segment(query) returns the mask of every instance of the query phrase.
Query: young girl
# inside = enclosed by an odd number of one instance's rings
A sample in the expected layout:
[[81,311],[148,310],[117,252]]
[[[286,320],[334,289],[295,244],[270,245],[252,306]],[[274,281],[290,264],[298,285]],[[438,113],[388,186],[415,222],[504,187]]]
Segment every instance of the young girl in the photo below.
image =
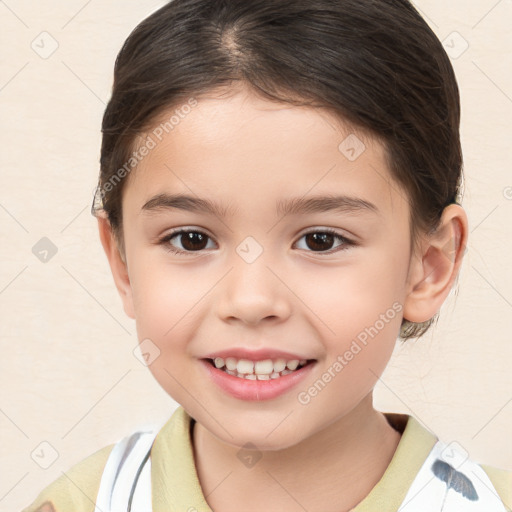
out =
[[404,341],[425,334],[456,281],[467,241],[468,221],[460,202],[461,160],[459,93],[452,66],[439,40],[407,0],[173,0],[142,22],[127,39],[116,61],[113,93],[104,115],[100,179],[94,208],[101,238],[126,314],[135,320],[142,354],[156,380],[180,406],[160,431],[137,432],[93,454],[45,489],[25,511],[284,512],[506,511],[512,506],[512,472],[477,464],[457,443],[444,444],[413,416],[375,411],[371,393],[389,361],[398,336]]

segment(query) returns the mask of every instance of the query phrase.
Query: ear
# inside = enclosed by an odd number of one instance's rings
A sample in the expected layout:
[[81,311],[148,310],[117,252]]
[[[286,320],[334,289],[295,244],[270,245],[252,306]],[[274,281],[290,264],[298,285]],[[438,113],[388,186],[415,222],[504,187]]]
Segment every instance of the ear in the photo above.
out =
[[444,209],[439,226],[435,232],[424,237],[421,244],[421,248],[415,252],[411,259],[407,285],[407,293],[403,313],[404,318],[412,322],[419,323],[428,321],[439,311],[443,303],[450,292],[457,276],[465,253],[468,235],[468,222],[466,213],[462,207],[452,203]]
[[98,225],[100,238],[108,260],[113,276],[116,287],[122,299],[124,310],[128,317],[135,319],[131,286],[129,278],[127,264],[119,249],[118,245],[109,222],[105,215],[98,215]]

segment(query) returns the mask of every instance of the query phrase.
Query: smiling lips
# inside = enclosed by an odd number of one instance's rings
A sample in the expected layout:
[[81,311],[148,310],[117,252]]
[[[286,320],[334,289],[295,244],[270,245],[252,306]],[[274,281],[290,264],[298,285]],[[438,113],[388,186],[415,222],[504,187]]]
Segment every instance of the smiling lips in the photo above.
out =
[[243,347],[231,347],[233,348],[212,352],[201,359],[202,364],[211,380],[226,393],[238,399],[260,401],[276,398],[294,387],[311,373],[317,361],[295,353],[267,348],[254,349],[250,350]]
[[206,360],[214,367],[230,375],[249,380],[267,380],[276,379],[289,374],[305,366],[310,362],[315,361],[314,359],[308,359],[303,356],[289,352],[271,348],[249,349],[242,347],[235,347],[215,352],[207,355]]
[[215,357],[214,359],[210,359],[211,363],[217,368],[222,370],[231,375],[249,380],[264,380],[277,379],[294,371],[304,366],[308,363],[308,359],[292,359],[288,360],[280,358],[274,360],[270,359],[258,360],[255,361],[247,359],[237,359],[234,357],[228,357],[225,359],[221,357]]
[[316,359],[286,359],[282,358],[257,360],[231,357],[224,358],[219,355],[212,358],[200,359],[201,366],[205,369],[210,380],[224,392],[238,399],[253,401],[271,400],[280,396],[295,387],[311,373],[316,365]]

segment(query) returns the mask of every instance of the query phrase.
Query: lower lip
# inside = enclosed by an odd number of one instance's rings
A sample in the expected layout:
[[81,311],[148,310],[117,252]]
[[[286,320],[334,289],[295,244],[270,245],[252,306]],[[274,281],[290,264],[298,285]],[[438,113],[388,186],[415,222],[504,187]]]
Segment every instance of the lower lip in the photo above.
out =
[[208,372],[210,377],[222,390],[236,398],[244,400],[261,401],[275,398],[283,394],[295,386],[300,382],[310,373],[315,362],[310,362],[305,366],[286,375],[276,379],[264,380],[251,380],[230,375],[224,371],[219,369],[214,366],[207,360],[199,360]]

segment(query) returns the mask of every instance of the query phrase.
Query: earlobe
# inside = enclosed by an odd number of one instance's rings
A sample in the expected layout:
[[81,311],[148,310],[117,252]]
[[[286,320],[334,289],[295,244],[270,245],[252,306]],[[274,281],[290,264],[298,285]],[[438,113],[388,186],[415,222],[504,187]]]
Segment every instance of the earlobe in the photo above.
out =
[[125,313],[131,318],[135,320],[132,291],[129,277],[127,264],[123,258],[120,251],[116,240],[109,222],[105,215],[97,215],[100,239],[108,260],[112,273],[116,287],[122,300]]
[[428,321],[438,312],[453,286],[459,272],[466,249],[468,234],[468,223],[466,214],[463,208],[456,204],[451,204],[444,209],[438,229],[433,233],[425,236],[420,253],[414,255],[410,267],[407,293],[403,313],[404,318],[415,323],[420,323]]

